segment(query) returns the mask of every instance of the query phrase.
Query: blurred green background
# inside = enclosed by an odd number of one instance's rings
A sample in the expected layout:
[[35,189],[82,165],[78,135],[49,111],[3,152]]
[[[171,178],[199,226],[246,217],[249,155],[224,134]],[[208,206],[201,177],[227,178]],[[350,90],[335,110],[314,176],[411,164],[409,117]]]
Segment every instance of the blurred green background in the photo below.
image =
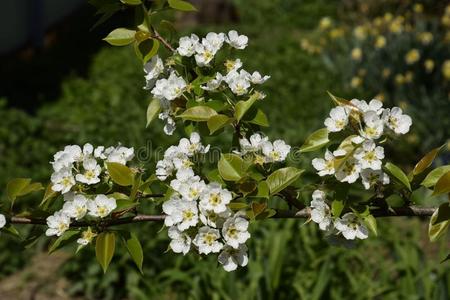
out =
[[[75,257],[73,249],[66,249],[50,257],[45,253],[49,241],[42,241],[26,249],[5,234],[0,237],[0,299],[443,299],[450,299],[450,265],[440,262],[448,253],[449,236],[432,245],[427,238],[427,221],[416,218],[391,218],[380,221],[379,238],[373,236],[349,249],[329,245],[314,225],[297,220],[266,220],[253,225],[248,267],[233,273],[224,272],[212,258],[202,259],[192,254],[183,257],[166,251],[168,242],[159,224],[142,224],[129,227],[141,238],[144,249],[144,276],[139,274],[123,248],[119,248],[105,276],[96,262],[93,249],[84,250]],[[407,170],[429,149],[448,142],[450,127],[449,83],[444,74],[444,64],[449,58],[449,30],[444,23],[445,7],[441,1],[422,1],[427,20],[436,25],[419,30],[432,31],[441,48],[431,54],[436,62],[434,77],[411,69],[417,77],[412,85],[399,88],[386,81],[368,80],[368,84],[349,87],[348,82],[358,68],[345,63],[355,42],[350,29],[337,41],[322,42],[325,32],[318,27],[323,16],[333,19],[330,29],[351,28],[391,11],[395,15],[407,14],[417,2],[408,1],[254,0],[234,0],[230,1],[196,1],[200,14],[173,17],[179,33],[237,30],[250,37],[250,45],[241,55],[247,70],[258,70],[273,77],[266,83],[264,108],[272,125],[267,131],[268,136],[284,138],[292,146],[300,146],[308,134],[320,127],[332,105],[326,93],[327,89],[342,97],[370,99],[384,91],[388,105],[401,103],[415,121],[412,131],[405,140],[389,150],[392,158]],[[112,48],[101,42],[101,38],[117,24],[129,21],[133,17],[124,12],[98,27],[90,29],[97,19],[90,5],[83,5],[45,32],[41,47],[26,47],[3,55],[0,76],[0,187],[11,177],[32,176],[34,180],[47,181],[50,173],[49,163],[53,153],[67,144],[89,142],[93,144],[114,145],[118,142],[139,149],[170,145],[180,134],[170,137],[164,135],[160,124],[156,121],[149,129],[145,129],[145,111],[149,101],[149,93],[143,90],[144,80],[142,68],[131,48]],[[368,72],[385,67],[395,70],[403,67],[389,64],[382,58],[363,61]],[[305,51],[304,39],[321,46],[321,51]],[[395,52],[408,52],[412,46],[398,40]],[[368,57],[377,49],[359,41]],[[433,198],[423,204],[424,194],[418,194],[415,199],[418,204],[433,205]],[[35,205],[39,199],[30,198],[21,203],[22,207]],[[21,231],[32,233],[43,229],[23,227]],[[440,163],[448,163],[449,156],[440,157]],[[416,98],[427,96],[428,103]]]

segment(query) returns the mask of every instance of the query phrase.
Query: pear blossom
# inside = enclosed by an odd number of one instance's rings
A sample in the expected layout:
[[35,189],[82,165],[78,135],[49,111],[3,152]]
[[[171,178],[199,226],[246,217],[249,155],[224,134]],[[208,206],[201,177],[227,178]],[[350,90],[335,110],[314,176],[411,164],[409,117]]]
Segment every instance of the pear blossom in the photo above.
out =
[[157,81],[154,87],[151,92],[153,96],[159,99],[163,98],[171,101],[179,97],[184,91],[187,85],[184,79],[176,74],[175,72],[171,72],[170,76],[166,79],[164,78]]
[[262,151],[265,156],[266,160],[266,162],[280,162],[285,160],[290,151],[291,147],[291,146],[287,145],[283,140],[275,140],[272,145],[272,143],[268,141],[267,141],[263,143],[262,147]]
[[117,207],[116,201],[114,198],[101,194],[96,195],[96,196],[94,200],[90,201],[87,202],[88,212],[90,216],[103,218],[107,216]]
[[239,143],[242,151],[240,154],[245,154],[249,152],[257,152],[262,150],[262,147],[264,143],[268,141],[268,137],[263,137],[260,133],[256,133],[251,135],[249,139],[243,138],[239,139]]
[[340,106],[339,106],[332,109],[331,109],[330,113],[330,117],[327,118],[324,123],[328,130],[328,131],[333,132],[338,132],[344,129],[348,123],[348,112],[344,107]]
[[80,146],[76,145],[68,145],[63,149],[65,150],[57,152],[54,156],[54,161],[51,163],[55,172],[57,172],[61,170],[62,169],[67,169],[72,167],[73,163],[81,161],[83,158],[83,152]]
[[357,149],[354,154],[354,158],[356,158],[363,169],[369,168],[375,170],[380,170],[382,165],[382,160],[384,157],[384,150],[382,146],[377,146],[373,140],[366,140],[362,145],[362,146]]
[[226,76],[225,79],[229,87],[234,94],[240,96],[246,94],[251,85],[250,86],[249,73],[244,70],[240,70],[240,72],[234,71],[229,72]]
[[105,150],[105,154],[107,155],[106,161],[108,162],[112,162],[119,163],[125,165],[126,165],[126,163],[134,158],[134,149],[133,147],[129,148],[121,146],[119,146],[115,148],[111,147]]
[[250,237],[250,233],[248,232],[248,228],[249,222],[243,216],[243,214],[238,213],[230,218],[229,218],[224,222],[222,230],[222,234],[226,244],[236,249],[240,246],[238,245],[245,243]]
[[197,153],[207,153],[209,149],[209,145],[205,147],[201,144],[200,139],[200,135],[196,132],[191,133],[191,134],[189,139],[185,138],[182,138],[179,142],[179,143],[178,147],[180,151],[190,157]]
[[60,236],[67,230],[69,229],[70,225],[70,217],[63,212],[61,211],[57,211],[46,219],[48,228],[46,231],[46,236],[53,236],[55,235],[59,237]]
[[195,53],[196,51],[195,57],[194,55],[197,65],[201,67],[209,65],[209,64],[212,60],[213,59],[216,52],[210,45],[204,46],[206,45],[200,44],[196,44],[195,47]]
[[330,230],[332,226],[332,219],[330,207],[326,204],[325,199],[325,193],[320,190],[315,190],[312,195],[313,200],[312,200],[310,205],[312,209],[311,212],[311,217],[312,221],[318,224],[321,230]]
[[179,230],[183,231],[192,226],[195,226],[198,222],[198,210],[196,202],[192,201],[187,201],[180,199],[178,195],[173,195],[168,201],[164,202],[163,207],[163,212],[167,215],[165,219],[165,226],[170,227],[176,225]]
[[0,214],[0,229],[4,227],[6,224],[6,219],[4,215],[2,214]]
[[216,213],[220,213],[226,211],[227,209],[226,205],[229,204],[232,199],[232,195],[230,191],[222,188],[219,183],[213,182],[208,184],[206,188],[200,197],[200,206],[207,210],[211,210]]
[[181,195],[182,195],[183,199],[190,201],[194,201],[198,200],[200,196],[203,192],[205,190],[206,186],[205,182],[202,180],[199,181],[193,180],[185,184],[181,185],[178,191]]
[[[161,112],[158,116],[158,118],[162,120],[165,120],[166,123],[165,124],[163,130],[166,135],[172,135],[176,128],[176,124],[174,120],[170,115],[170,114],[169,110]],[[163,101],[160,102],[163,103]]]
[[106,159],[106,155],[104,153],[105,147],[103,146],[99,146],[94,149],[94,157],[97,158],[102,159]]
[[143,88],[148,90],[151,89],[154,85],[156,80],[164,70],[164,66],[163,62],[159,56],[157,55],[156,54],[153,58],[144,65],[144,72],[146,73],[145,78],[146,82],[146,86]]
[[239,35],[237,31],[233,30],[232,30],[228,32],[228,37],[227,35],[226,42],[232,47],[238,49],[243,49],[247,47],[248,43],[248,37],[244,35]]
[[64,203],[62,211],[65,214],[71,218],[76,218],[74,219],[79,220],[81,219],[86,215],[87,211],[87,203],[88,201],[86,197],[82,195],[75,195],[72,201],[67,201]]
[[203,224],[214,228],[222,228],[225,221],[232,215],[232,211],[227,207],[226,210],[220,213],[216,213],[212,210],[207,210],[200,206],[200,219]]
[[199,230],[192,243],[198,248],[198,252],[201,254],[217,253],[223,248],[223,244],[220,240],[220,234],[219,230],[206,226],[202,226]]
[[75,179],[72,174],[72,170],[68,168],[63,168],[56,172],[51,175],[52,189],[52,190],[56,192],[60,192],[63,194],[69,192],[72,187],[76,184]]
[[222,33],[209,32],[202,40],[202,44],[207,46],[212,50],[214,54],[221,48],[225,40],[225,35],[226,34]]
[[191,183],[200,181],[200,177],[196,175],[195,175],[193,170],[189,168],[186,169],[182,168],[184,169],[179,169],[176,174],[176,178],[171,181],[170,185],[174,190],[179,192],[182,186],[184,185],[188,185]]
[[384,127],[383,122],[380,118],[375,111],[368,111],[364,113],[363,118],[365,125],[362,131],[360,132],[361,136],[367,139],[377,139],[381,137],[383,133]]
[[366,239],[368,236],[368,230],[366,226],[362,222],[354,213],[350,212],[345,214],[344,214],[342,218],[337,219],[335,223],[335,227],[346,239],[350,240],[354,240],[355,238],[362,239]]
[[363,169],[360,175],[361,175],[362,183],[365,188],[366,189],[370,189],[370,188],[378,183],[380,183],[384,185],[386,185],[390,183],[390,179],[388,175],[381,170]]
[[224,78],[224,76],[218,72],[217,72],[215,78],[207,82],[206,85],[201,86],[201,88],[208,91],[212,91],[217,90],[220,86]]
[[233,71],[238,71],[243,65],[242,61],[238,58],[239,59],[231,60],[226,60],[226,62],[224,64],[226,68],[227,73],[229,73]]
[[359,174],[361,170],[361,166],[357,160],[351,157],[350,156],[336,172],[335,175],[336,179],[340,181],[341,182],[353,183],[359,178]]
[[335,166],[334,168],[335,161],[335,157],[332,152],[327,149],[325,153],[324,159],[320,158],[315,158],[312,160],[312,164],[314,168],[318,171],[318,175],[320,176],[331,175],[335,173]]
[[360,111],[364,113],[368,111],[372,111],[376,112],[377,115],[381,115],[383,111],[382,105],[383,106],[382,102],[376,99],[372,99],[369,103],[363,100],[353,99],[349,102],[352,104]]
[[196,45],[199,43],[199,39],[197,35],[193,34],[192,33],[190,37],[186,36],[185,37],[181,37],[179,41],[179,45],[177,49],[176,48],[177,53],[183,56],[189,57],[193,55],[195,52]]
[[92,158],[88,158],[83,161],[83,163],[84,173],[75,175],[75,179],[79,182],[84,183],[89,185],[98,183],[100,180],[99,176],[101,172],[101,168],[98,164],[96,160]]
[[248,250],[246,244],[242,244],[236,249],[226,245],[221,252],[218,257],[218,261],[223,267],[225,271],[230,272],[236,270],[238,266],[245,267],[248,263],[248,256],[247,252]]
[[391,109],[385,109],[383,112],[382,117],[386,125],[397,134],[404,134],[408,133],[411,125],[412,125],[412,121],[411,117],[405,114],[403,114],[402,109],[398,107],[395,107]]
[[156,165],[156,169],[155,173],[158,179],[162,181],[165,181],[173,172],[175,168],[172,161],[168,159],[162,159],[164,160],[159,160]]
[[256,71],[251,74],[250,79],[251,83],[256,84],[262,84],[268,80],[269,78],[270,80],[270,76],[267,75],[263,76],[257,71]]
[[82,234],[81,238],[79,238],[77,239],[77,243],[80,245],[85,246],[92,242],[92,241],[97,235],[95,232],[94,233],[90,227],[88,227],[87,230],[83,231]]
[[189,251],[191,247],[191,237],[187,234],[186,233],[179,230],[176,226],[171,226],[168,231],[168,235],[171,240],[169,246],[175,254],[176,253],[183,253],[183,255],[187,254]]

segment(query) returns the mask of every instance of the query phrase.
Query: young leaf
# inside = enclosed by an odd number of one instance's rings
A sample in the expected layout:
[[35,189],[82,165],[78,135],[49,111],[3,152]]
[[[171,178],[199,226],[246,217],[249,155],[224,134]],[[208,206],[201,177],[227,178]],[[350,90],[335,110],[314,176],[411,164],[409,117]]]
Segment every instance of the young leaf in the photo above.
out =
[[104,232],[100,234],[99,234],[96,239],[96,257],[104,272],[105,274],[114,254],[115,248],[115,234],[111,232]]
[[269,126],[269,122],[267,117],[265,113],[260,109],[257,109],[255,116],[250,120],[247,122],[264,127],[268,127]]
[[79,231],[75,230],[70,230],[66,231],[59,237],[53,242],[49,248],[48,253],[50,254],[59,249],[67,245],[76,240],[78,235],[79,235]]
[[123,46],[131,44],[135,39],[136,30],[131,30],[124,28],[118,28],[116,29],[115,29],[106,36],[103,40],[114,46]]
[[250,97],[250,99],[246,101],[239,101],[237,104],[236,103],[234,116],[238,122],[241,120],[241,119],[249,109],[250,109],[257,99],[256,97]]
[[182,11],[197,11],[197,9],[190,3],[186,1],[180,0],[168,0],[169,6],[174,9]]
[[449,193],[450,193],[450,171],[442,175],[436,183],[433,192],[433,196]]
[[134,262],[138,268],[141,273],[142,275],[143,273],[143,268],[142,270],[143,260],[143,252],[142,247],[137,237],[134,233],[122,231],[121,234],[122,240]]
[[279,192],[284,189],[288,186],[295,182],[304,171],[293,167],[284,167],[286,168],[279,169],[274,172],[268,176],[266,182],[269,188],[270,194],[273,195]]
[[429,173],[428,173],[424,180],[422,181],[421,185],[426,187],[429,188],[433,186],[434,186],[441,176],[450,171],[450,165],[447,165],[436,168]]
[[416,165],[413,170],[413,175],[417,175],[421,173],[432,164],[432,163],[442,147],[438,147],[427,153]]
[[388,172],[391,175],[395,178],[407,188],[408,188],[409,191],[411,191],[411,186],[407,176],[400,168],[393,164],[388,162],[387,164],[386,162],[385,168]]
[[134,45],[134,49],[137,57],[142,60],[143,64],[147,63],[153,56],[157,54],[160,44],[158,40],[154,39],[145,39],[141,41],[137,41]]
[[48,184],[46,189],[42,200],[39,206],[42,206],[47,203],[47,201],[55,197],[58,193],[58,192],[53,191],[51,182],[50,184]]
[[376,237],[377,235],[377,223],[375,217],[369,214],[363,220],[366,225],[372,232]]
[[253,215],[255,217],[256,217],[262,213],[267,207],[267,203],[263,203],[253,202],[251,204]]
[[241,179],[245,174],[247,168],[245,167],[247,166],[242,159],[242,158],[237,155],[229,153],[221,154],[221,157],[218,163],[218,168],[220,175],[224,180],[231,181],[237,181]]
[[138,5],[142,4],[142,1],[140,0],[120,0],[122,3],[130,5]]
[[344,207],[344,201],[342,200],[333,200],[331,204],[331,210],[334,217],[339,217],[341,214]]
[[259,197],[268,199],[269,197],[269,187],[266,181],[261,181],[258,185],[256,197]]
[[7,183],[7,187],[6,189],[7,195],[10,201],[14,202],[14,201],[21,193],[31,182],[31,178],[16,178],[11,180]]
[[181,115],[179,115],[183,120],[187,120],[200,122],[203,121],[207,121],[213,116],[217,115],[217,112],[213,109],[207,106],[195,106],[185,110]]
[[132,170],[128,167],[119,163],[111,162],[107,162],[109,163],[106,163],[109,174],[114,183],[115,183],[122,186],[129,186],[133,184],[134,176]]
[[156,98],[152,100],[148,106],[146,114],[147,121],[146,126],[147,128],[153,120],[157,118],[161,110],[160,101]]
[[353,104],[349,103],[351,102],[343,98],[337,97],[332,94],[328,91],[327,92],[328,94],[333,101],[336,105],[348,105],[353,106]]
[[228,116],[222,114],[218,114],[209,118],[207,122],[207,125],[211,135],[213,133],[229,124],[233,121],[233,119],[228,117]]
[[436,209],[436,210],[433,214],[430,219],[428,233],[430,241],[433,242],[437,241],[446,231],[450,223],[450,220],[440,222],[436,224],[436,221],[439,213],[439,209]]
[[450,220],[450,203],[447,202],[440,205],[437,210],[438,211],[437,214],[435,221],[433,225],[446,221]]
[[299,152],[303,153],[308,152],[314,151],[319,149],[326,145],[329,141],[328,136],[328,132],[327,128],[322,128],[312,133],[306,140],[304,144],[300,147]]

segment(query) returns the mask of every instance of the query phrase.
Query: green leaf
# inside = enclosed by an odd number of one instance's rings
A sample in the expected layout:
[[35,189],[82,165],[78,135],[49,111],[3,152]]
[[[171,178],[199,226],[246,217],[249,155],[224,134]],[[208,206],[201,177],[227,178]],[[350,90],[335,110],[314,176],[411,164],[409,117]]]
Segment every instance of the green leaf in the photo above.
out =
[[257,99],[256,97],[250,97],[250,99],[246,101],[239,101],[235,106],[235,111],[234,116],[238,122],[241,120],[241,119],[249,109],[250,109]]
[[268,199],[269,197],[269,187],[266,181],[262,181],[258,184],[258,188],[257,192],[256,197],[259,197]]
[[229,153],[221,154],[221,157],[218,163],[218,170],[220,175],[224,180],[231,181],[238,181],[244,176],[247,169],[247,164],[244,163],[243,159],[239,156],[235,154]]
[[433,186],[434,186],[441,176],[450,171],[450,165],[446,165],[437,168],[433,170],[429,173],[428,174],[422,182],[421,185],[426,187],[429,188]]
[[239,191],[242,192],[243,195],[246,196],[249,194],[250,194],[256,190],[257,186],[256,182],[254,181],[245,181],[239,185]]
[[228,116],[220,114],[218,114],[209,118],[207,122],[207,125],[211,135],[213,133],[229,124],[233,121],[233,119],[228,117]]
[[448,172],[442,175],[436,183],[433,192],[433,196],[450,193],[450,171],[448,171]]
[[154,55],[156,55],[159,49],[160,44],[158,40],[154,39],[145,39],[143,40],[135,43],[134,45],[134,49],[137,56],[140,60],[142,60],[143,64],[147,63]]
[[130,5],[138,5],[142,4],[142,1],[140,0],[120,0],[122,3]]
[[186,1],[180,0],[168,0],[169,6],[174,9],[182,11],[197,11],[197,9],[190,3]]
[[433,214],[430,219],[428,233],[430,241],[433,242],[437,241],[446,231],[447,230],[450,223],[450,220],[440,222],[436,224],[436,221],[438,217],[439,211],[439,209],[436,209],[436,210]]
[[213,109],[207,106],[195,106],[185,110],[181,115],[179,115],[183,120],[187,120],[200,122],[203,121],[207,121],[213,116],[217,115],[217,112]]
[[269,188],[270,194],[273,195],[279,192],[284,189],[288,186],[295,182],[304,171],[293,167],[286,167],[281,169],[277,170],[268,176],[266,182]]
[[105,274],[114,254],[115,248],[115,234],[111,232],[104,232],[100,234],[99,234],[96,239],[96,257],[104,272]]
[[55,197],[58,193],[58,192],[53,191],[51,182],[50,184],[48,184],[46,189],[42,200],[39,206],[43,206],[45,204],[51,199]]
[[344,206],[344,201],[342,200],[333,200],[331,204],[331,209],[333,216],[338,217],[340,216],[343,210]]
[[426,154],[416,165],[413,170],[413,175],[417,175],[421,173],[431,165],[442,147],[443,146],[436,148]]
[[131,30],[124,28],[117,28],[110,32],[103,40],[114,46],[123,46],[131,44],[135,39],[136,30]]
[[248,208],[248,204],[244,202],[230,202],[228,205],[229,208],[234,211],[237,211]]
[[59,249],[67,245],[76,240],[79,234],[79,231],[75,230],[67,230],[59,237],[53,242],[49,248],[48,253],[50,254]]
[[254,219],[256,217],[264,211],[267,207],[267,203],[264,203],[252,202],[251,205],[252,210]]
[[328,91],[327,92],[328,94],[335,104],[338,105],[342,106],[343,105],[347,105],[354,106],[351,102],[343,98],[337,97],[332,94]]
[[122,231],[121,234],[122,240],[126,247],[131,257],[141,273],[142,275],[143,273],[143,268],[142,270],[143,260],[143,250],[141,245],[136,235],[133,233]]
[[113,162],[109,162],[107,163],[106,163],[109,174],[114,183],[115,183],[122,186],[129,186],[133,184],[134,178],[134,174],[130,168],[122,164]]
[[299,152],[303,153],[308,152],[314,151],[319,149],[326,145],[329,141],[328,136],[328,132],[327,128],[322,128],[312,133],[306,140],[304,144],[300,147]]
[[250,120],[247,122],[254,124],[265,127],[267,127],[269,126],[269,122],[267,117],[265,113],[260,109],[257,109],[255,116]]
[[21,193],[31,182],[31,178],[16,178],[11,180],[7,183],[7,187],[6,189],[9,200],[13,202]]
[[388,162],[387,164],[386,162],[385,168],[388,172],[391,175],[406,187],[410,192],[411,190],[411,186],[407,176],[400,168],[393,164]]
[[376,220],[374,216],[369,214],[370,215],[365,216],[363,220],[366,225],[372,232],[376,237],[377,235],[377,224]]
[[446,221],[450,220],[450,203],[447,202],[440,205],[437,210],[438,210],[436,219],[434,224],[433,225]]
[[147,121],[146,126],[147,128],[153,120],[157,118],[161,110],[160,101],[157,99],[153,99],[148,106],[146,114]]

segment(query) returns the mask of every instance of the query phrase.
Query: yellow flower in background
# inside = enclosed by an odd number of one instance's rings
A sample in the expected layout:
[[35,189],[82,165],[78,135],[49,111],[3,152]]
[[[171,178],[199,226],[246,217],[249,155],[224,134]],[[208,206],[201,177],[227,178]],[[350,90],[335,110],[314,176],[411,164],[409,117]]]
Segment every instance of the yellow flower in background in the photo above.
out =
[[383,78],[388,78],[391,74],[391,70],[389,68],[385,68],[382,70],[382,74]]
[[422,44],[427,45],[431,43],[433,39],[433,34],[430,32],[422,32],[418,34],[418,39]]
[[362,56],[362,52],[361,48],[354,48],[351,53],[351,56],[353,60],[357,61],[361,60]]
[[403,75],[404,74],[397,74],[395,75],[395,79],[394,79],[396,84],[399,85],[403,85],[405,83],[405,79]]
[[354,28],[353,33],[354,35],[357,39],[362,40],[366,39],[367,35],[367,30],[362,26],[358,26]]
[[415,4],[414,4],[413,8],[414,12],[418,13],[422,13],[424,9],[423,5],[421,3],[417,3]]
[[351,80],[350,85],[352,88],[356,88],[360,86],[362,83],[362,79],[360,77],[356,76],[354,76]]
[[405,58],[406,63],[410,65],[416,63],[420,58],[420,54],[418,50],[416,49],[412,49],[406,53]]
[[330,17],[324,17],[320,20],[319,24],[319,28],[322,30],[325,30],[330,28],[332,24],[332,21]]
[[375,47],[379,49],[384,48],[386,44],[386,38],[383,36],[378,36],[376,39],[375,43]]
[[411,83],[414,77],[414,75],[411,71],[407,71],[404,76],[405,82],[407,83]]
[[450,80],[450,60],[447,60],[443,63],[442,68],[442,72],[446,80]]
[[373,20],[373,24],[378,27],[382,26],[383,22],[383,19],[381,17],[377,17]]
[[385,96],[384,93],[380,93],[378,94],[373,98],[378,100],[382,102],[386,101],[385,100]]
[[433,60],[431,59],[427,59],[426,61],[425,59],[424,66],[425,68],[428,73],[432,72],[434,68],[435,64]]
[[335,29],[330,30],[329,34],[332,39],[336,39],[343,36],[344,34],[344,30],[341,28],[333,28]]
[[443,25],[447,27],[450,27],[450,16],[448,15],[443,15],[441,19],[442,26]]
[[385,22],[389,22],[393,19],[393,15],[390,13],[385,13],[384,18]]

